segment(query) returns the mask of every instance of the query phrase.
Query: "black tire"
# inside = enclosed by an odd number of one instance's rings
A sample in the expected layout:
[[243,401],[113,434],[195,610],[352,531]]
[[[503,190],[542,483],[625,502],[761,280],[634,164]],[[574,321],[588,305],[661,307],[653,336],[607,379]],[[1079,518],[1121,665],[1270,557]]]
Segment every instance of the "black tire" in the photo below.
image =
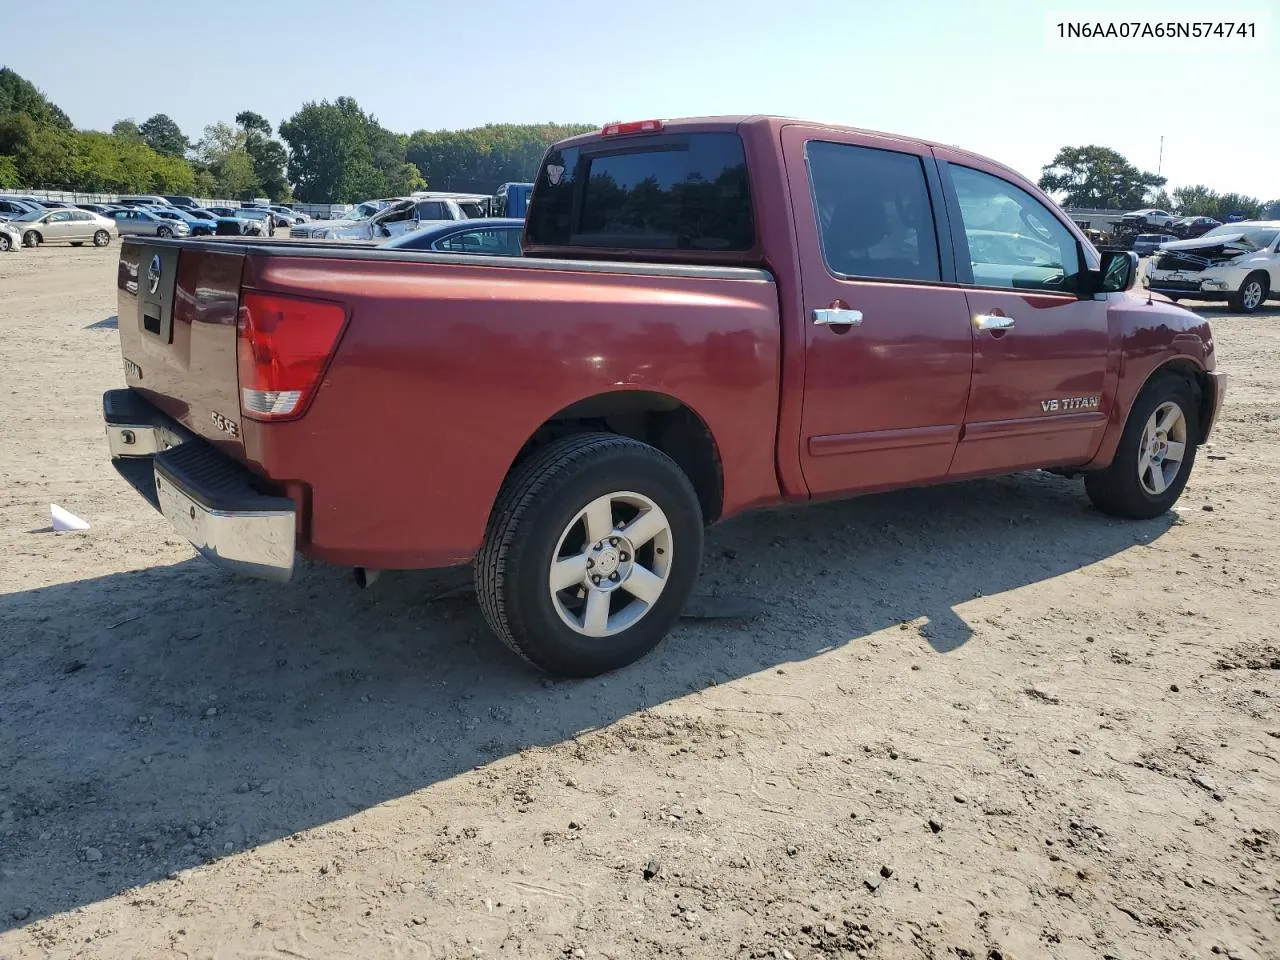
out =
[[[665,453],[638,441],[608,433],[585,433],[562,438],[536,452],[507,478],[489,521],[484,544],[474,563],[475,587],[485,619],[493,632],[526,661],[549,673],[573,677],[593,677],[635,662],[654,648],[674,626],[696,581],[703,549],[703,520],[699,501],[687,476]],[[550,565],[563,533],[583,509],[596,498],[626,490],[647,497],[665,513],[671,534],[670,568],[664,588],[651,607],[634,624],[606,638],[591,638],[572,629],[557,613],[548,584]]]
[[[1088,497],[1096,508],[1109,515],[1131,519],[1151,519],[1168,511],[1180,497],[1194,465],[1200,428],[1197,399],[1191,384],[1180,376],[1167,373],[1156,375],[1145,387],[1133,404],[1112,463],[1104,470],[1085,473],[1085,486]],[[1144,487],[1139,477],[1139,460],[1142,455],[1143,433],[1149,419],[1156,410],[1167,402],[1176,403],[1185,419],[1185,444],[1183,457],[1177,473],[1161,494],[1153,494]]]
[[1247,276],[1241,285],[1240,289],[1229,298],[1229,305],[1231,310],[1238,313],[1251,314],[1262,308],[1269,295],[1269,275],[1263,271],[1256,271]]
[[30,248],[36,248],[41,244],[42,238],[40,234],[33,230],[28,230],[23,236],[23,245]]
[[173,236],[173,232],[171,228],[161,226],[157,229],[157,235],[162,238],[170,238]]
[[0,253],[6,253],[11,249],[12,243],[8,234],[0,233]]
[[105,230],[99,230],[94,233],[93,242],[96,247],[104,247],[109,245],[111,238],[109,232]]

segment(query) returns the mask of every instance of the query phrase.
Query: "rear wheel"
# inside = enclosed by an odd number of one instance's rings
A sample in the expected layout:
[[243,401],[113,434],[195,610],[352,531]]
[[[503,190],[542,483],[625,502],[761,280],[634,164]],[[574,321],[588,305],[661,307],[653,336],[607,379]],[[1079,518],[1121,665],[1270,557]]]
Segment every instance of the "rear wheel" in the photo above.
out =
[[157,235],[162,238],[169,238],[173,236],[173,232],[171,228],[165,227],[159,227],[157,233]]
[[1263,305],[1268,295],[1269,278],[1265,272],[1259,271],[1248,275],[1241,285],[1240,289],[1229,299],[1229,305],[1233,311],[1248,314],[1254,313]]
[[93,242],[96,247],[102,247],[107,246],[110,242],[110,234],[105,230],[99,230],[94,233]]
[[1199,432],[1198,407],[1191,385],[1184,379],[1171,373],[1156,376],[1146,387],[1133,405],[1113,461],[1107,469],[1085,474],[1086,492],[1094,505],[1104,513],[1132,519],[1150,519],[1168,511],[1180,497],[1193,466]]
[[588,433],[560,439],[534,454],[509,477],[491,516],[484,545],[474,565],[476,589],[487,624],[513,651],[544,671],[575,677],[594,676],[632,663],[652,650],[674,626],[694,584],[702,557],[703,524],[699,501],[687,477],[671,459],[652,446],[614,434]]
[[0,253],[4,253],[10,251],[12,244],[9,235],[4,233],[0,233]]
[[41,235],[37,232],[33,230],[28,230],[23,236],[23,245],[32,248],[38,247],[42,241]]

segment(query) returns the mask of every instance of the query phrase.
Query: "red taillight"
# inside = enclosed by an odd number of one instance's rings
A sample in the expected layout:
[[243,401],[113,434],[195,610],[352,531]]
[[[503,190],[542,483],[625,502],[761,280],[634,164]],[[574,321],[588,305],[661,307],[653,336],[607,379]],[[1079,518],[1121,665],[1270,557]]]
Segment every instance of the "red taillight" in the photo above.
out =
[[614,122],[605,125],[602,130],[602,136],[612,136],[641,133],[660,132],[664,126],[664,121],[656,119],[623,123],[621,122]]
[[299,416],[304,412],[319,385],[320,377],[337,343],[345,318],[344,307],[333,303],[248,291],[242,295],[237,330],[237,356],[242,415],[248,418],[263,421],[285,420]]

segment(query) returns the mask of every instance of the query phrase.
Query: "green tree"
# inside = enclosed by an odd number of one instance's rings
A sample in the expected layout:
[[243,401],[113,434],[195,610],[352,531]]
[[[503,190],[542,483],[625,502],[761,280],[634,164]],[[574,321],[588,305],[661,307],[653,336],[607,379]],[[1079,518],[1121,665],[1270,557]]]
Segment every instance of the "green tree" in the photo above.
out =
[[72,122],[64,112],[51,102],[31,83],[9,68],[1,68],[0,73],[0,117],[9,114],[24,114],[38,124],[51,126],[68,132],[73,129]]
[[1165,186],[1167,179],[1159,175],[1139,170],[1116,151],[1100,146],[1062,147],[1051,163],[1043,166],[1039,186],[1047,192],[1059,196],[1062,206],[1128,210],[1143,206],[1149,192]]
[[288,176],[296,186],[299,198],[307,202],[353,202],[387,194],[386,174],[375,164],[374,141],[382,152],[387,154],[390,144],[378,133],[381,129],[373,118],[367,115],[353,98],[343,96],[333,101],[309,102],[280,126],[280,135],[289,146]]
[[132,141],[141,142],[142,136],[140,129],[136,122],[131,117],[117,121],[113,126],[111,132],[113,136]]
[[400,164],[385,177],[388,195],[407,196],[415,191],[426,190],[427,182],[422,176],[417,166],[409,162],[405,162]]
[[201,162],[213,177],[219,197],[243,200],[252,199],[262,188],[255,173],[253,160],[246,148],[246,137],[244,132],[226,123],[221,122],[206,126],[203,137],[197,147],[197,154]]
[[437,189],[491,193],[503,182],[531,182],[549,144],[596,128],[585,125],[548,123],[535,125],[493,124],[465,130],[418,131],[409,136],[406,148],[406,158],[417,166],[427,180]]
[[190,147],[189,141],[176,122],[166,114],[160,113],[151,117],[138,128],[144,142],[159,154],[182,158]]
[[1175,189],[1172,194],[1175,211],[1184,216],[1213,216],[1217,213],[1220,197],[1216,192],[1204,185],[1194,185]]
[[1262,213],[1263,205],[1257,198],[1237,193],[1227,193],[1220,196],[1220,215],[1217,219],[1224,220],[1230,215],[1243,214],[1246,219],[1258,219]]
[[279,202],[292,193],[285,175],[285,168],[288,158],[284,146],[272,137],[273,131],[270,123],[260,115],[251,111],[242,111],[236,115],[236,123],[240,126],[245,138],[245,149],[252,160],[255,176],[263,192],[273,201]]
[[22,184],[15,158],[8,156],[0,155],[0,188],[17,188]]

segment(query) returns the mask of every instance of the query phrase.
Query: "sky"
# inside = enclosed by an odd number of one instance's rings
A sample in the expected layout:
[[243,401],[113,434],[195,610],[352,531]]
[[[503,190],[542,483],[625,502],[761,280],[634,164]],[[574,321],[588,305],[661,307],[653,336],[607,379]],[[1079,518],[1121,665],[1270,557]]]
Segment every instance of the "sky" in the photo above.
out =
[[[551,3],[508,0],[225,0],[198,3],[187,0],[0,0],[0,61],[36,84],[82,128],[108,129],[117,119],[167,113],[195,140],[205,126],[251,108],[277,125],[308,101],[350,96],[396,132],[477,126],[489,122],[585,122],[766,112],[918,136],[981,152],[1035,179],[1062,145],[1098,144],[1116,149],[1140,168],[1167,175],[1170,188],[1197,183],[1267,199],[1280,198],[1280,126],[1275,120],[1280,61],[1280,0],[1184,0],[1058,3],[1053,0],[878,0],[560,0]],[[1193,42],[1190,50],[1160,50],[1153,43],[1126,48],[1123,41],[1051,42],[1052,22],[1096,18],[1120,21],[1256,20],[1258,37],[1244,42]]]

